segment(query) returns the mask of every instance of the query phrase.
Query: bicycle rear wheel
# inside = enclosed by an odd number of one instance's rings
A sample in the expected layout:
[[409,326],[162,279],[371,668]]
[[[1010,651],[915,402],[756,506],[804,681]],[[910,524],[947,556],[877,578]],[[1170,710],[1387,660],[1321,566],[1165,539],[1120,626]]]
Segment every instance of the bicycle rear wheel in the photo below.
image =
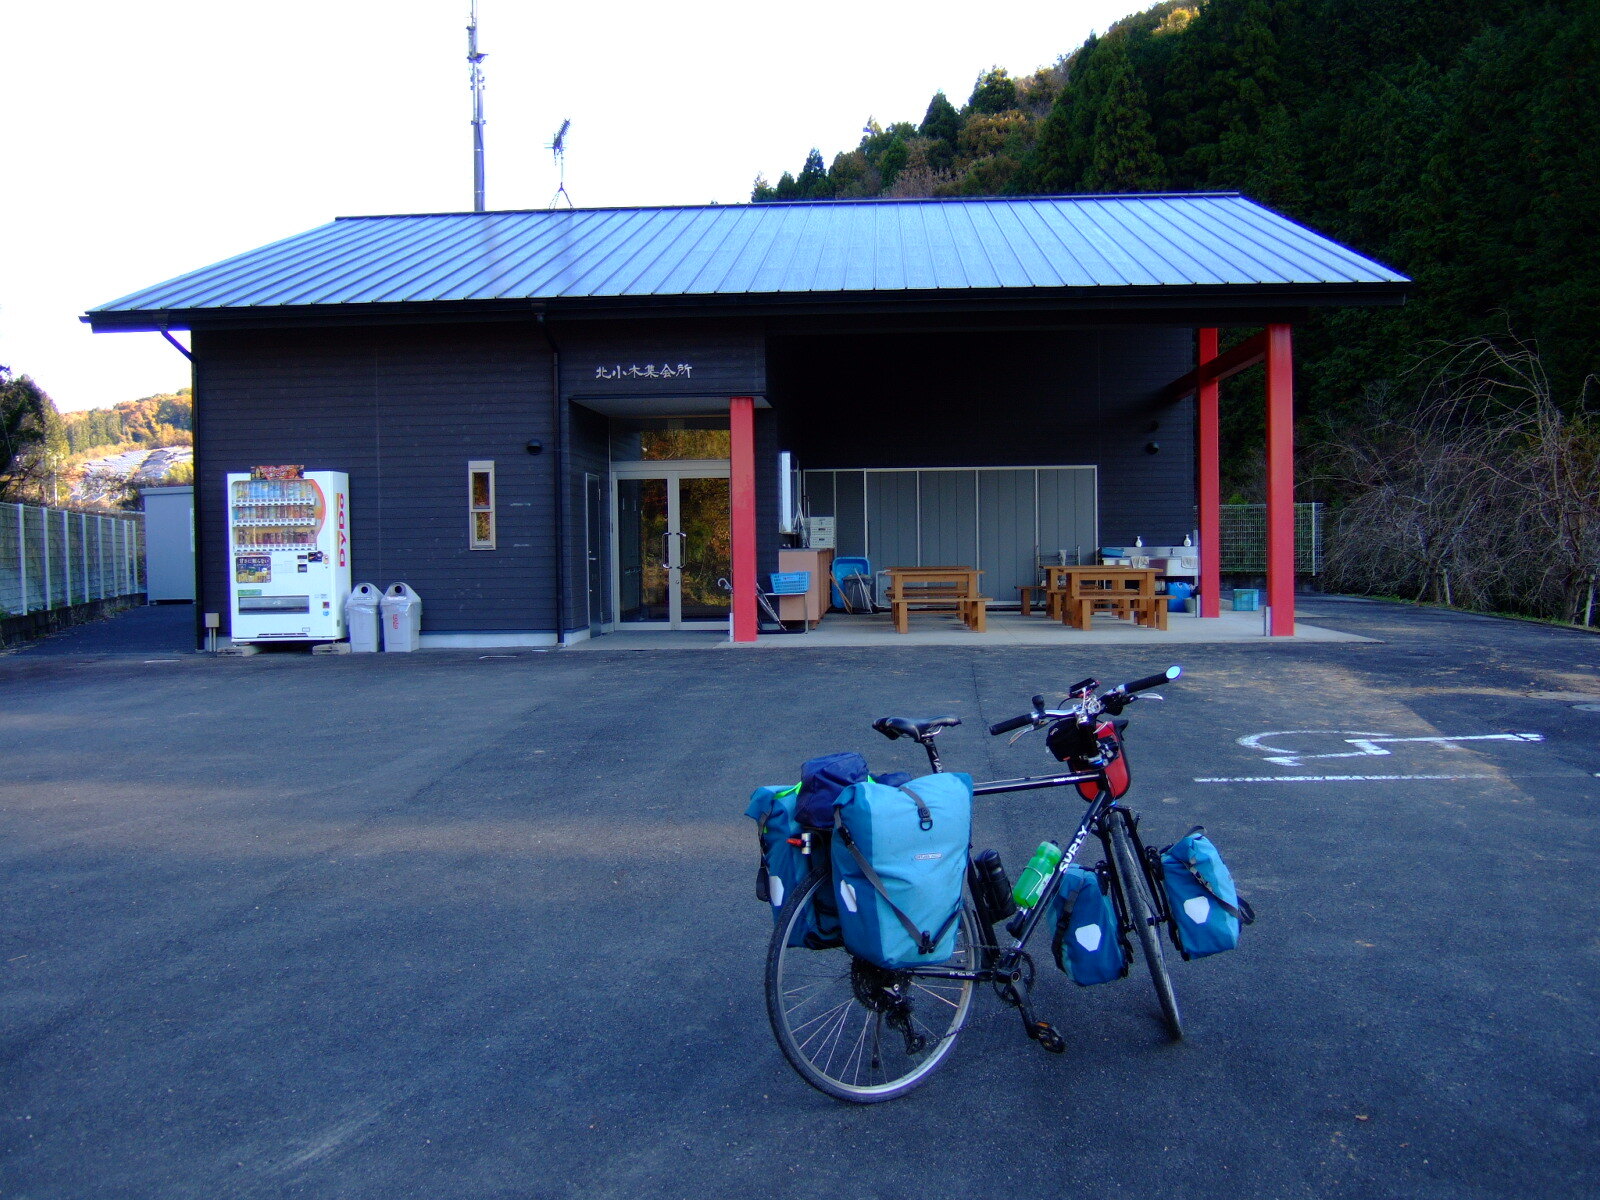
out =
[[1130,819],[1125,811],[1119,810],[1113,813],[1111,821],[1111,844],[1116,863],[1115,879],[1123,894],[1124,909],[1138,934],[1143,956],[1152,978],[1165,1026],[1173,1040],[1181,1039],[1183,1034],[1180,1014],[1164,956],[1164,950],[1155,914],[1159,911],[1149,891],[1150,885],[1144,866],[1139,861],[1124,823]]
[[[789,943],[801,940],[813,899],[832,877],[815,873],[786,899],[773,933],[766,966],[766,993],[770,1022],[785,1059],[806,1082],[836,1099],[865,1104],[894,1099],[922,1083],[948,1057],[971,1006],[974,981],[931,978],[880,968],[850,954],[842,945],[817,950]],[[973,913],[964,905],[953,956],[943,966],[960,970],[976,970],[979,953]]]

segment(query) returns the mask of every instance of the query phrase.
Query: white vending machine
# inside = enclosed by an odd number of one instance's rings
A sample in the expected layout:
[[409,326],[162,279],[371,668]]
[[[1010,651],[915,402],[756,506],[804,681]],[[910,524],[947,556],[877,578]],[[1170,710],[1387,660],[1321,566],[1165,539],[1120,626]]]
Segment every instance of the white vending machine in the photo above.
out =
[[229,474],[227,480],[232,639],[235,643],[290,640],[315,641],[341,640],[345,635],[344,602],[351,589],[348,475],[332,471],[303,471],[297,467],[259,467],[246,474]]

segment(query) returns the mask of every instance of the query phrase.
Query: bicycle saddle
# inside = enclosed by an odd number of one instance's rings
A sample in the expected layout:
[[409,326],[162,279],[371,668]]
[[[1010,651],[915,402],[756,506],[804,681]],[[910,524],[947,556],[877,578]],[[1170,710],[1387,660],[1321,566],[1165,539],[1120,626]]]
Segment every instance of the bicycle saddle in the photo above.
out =
[[929,735],[932,731],[945,727],[957,726],[961,724],[960,718],[955,716],[941,716],[932,718],[918,719],[891,716],[878,719],[873,724],[873,728],[892,741],[904,735],[920,741]]

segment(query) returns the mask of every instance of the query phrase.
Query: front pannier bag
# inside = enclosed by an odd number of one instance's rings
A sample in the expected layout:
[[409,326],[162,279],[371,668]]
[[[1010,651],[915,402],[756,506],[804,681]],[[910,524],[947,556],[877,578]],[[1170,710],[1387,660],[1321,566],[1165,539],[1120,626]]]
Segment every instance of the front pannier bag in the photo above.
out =
[[1053,904],[1054,932],[1052,946],[1056,963],[1077,985],[1088,986],[1113,981],[1127,974],[1129,962],[1112,901],[1099,872],[1074,865],[1068,868]]
[[1213,843],[1204,835],[1202,826],[1196,826],[1184,837],[1162,852],[1163,884],[1172,919],[1173,939],[1185,960],[1205,956],[1234,948],[1238,942],[1241,924],[1252,924],[1255,915],[1248,902],[1239,897],[1230,873]]
[[887,969],[943,963],[953,954],[962,905],[962,889],[969,843],[973,787],[970,775],[952,772],[923,776],[896,788],[870,781],[854,784],[839,798],[832,858],[832,886],[844,942],[851,953]]
[[[788,896],[804,882],[810,869],[810,859],[803,851],[801,840],[804,832],[795,815],[801,785],[795,784],[785,788],[761,787],[753,792],[745,814],[758,822],[759,857],[756,884],[756,897],[768,903],[775,923]],[[796,926],[790,944],[818,947],[839,944],[838,923],[829,898],[819,892],[805,921]],[[826,847],[816,847],[818,853]]]

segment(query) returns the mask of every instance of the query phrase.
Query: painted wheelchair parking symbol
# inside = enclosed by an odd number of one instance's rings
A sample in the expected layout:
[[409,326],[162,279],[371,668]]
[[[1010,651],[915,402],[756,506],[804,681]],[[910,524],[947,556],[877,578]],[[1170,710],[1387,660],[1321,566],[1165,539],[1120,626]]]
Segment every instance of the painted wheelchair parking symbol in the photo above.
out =
[[[1401,736],[1383,732],[1338,730],[1285,730],[1254,733],[1236,740],[1241,747],[1263,754],[1263,761],[1279,767],[1296,768],[1318,761],[1401,757],[1404,763],[1406,749],[1428,747],[1456,751],[1469,749],[1468,743],[1496,742],[1522,744],[1543,743],[1544,735],[1534,732],[1421,736]],[[1467,773],[1287,774],[1240,777],[1196,777],[1198,783],[1283,782],[1318,782],[1463,779],[1481,776],[1482,772]]]

